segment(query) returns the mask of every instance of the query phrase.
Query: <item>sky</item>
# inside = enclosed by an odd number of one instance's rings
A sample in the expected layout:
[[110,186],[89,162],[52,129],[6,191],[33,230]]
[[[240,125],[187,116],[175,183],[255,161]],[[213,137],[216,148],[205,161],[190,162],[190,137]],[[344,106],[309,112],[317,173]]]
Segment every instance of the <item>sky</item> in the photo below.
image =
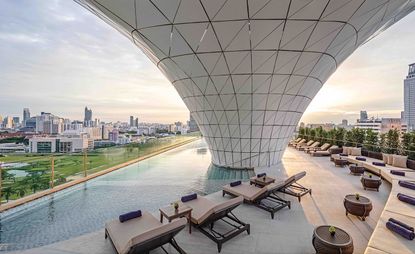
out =
[[[150,122],[171,123],[175,121],[186,121],[190,113],[173,87],[169,82],[146,56],[124,36],[76,3],[69,0],[0,0],[0,116],[21,116],[24,107],[30,108],[32,115],[45,111],[70,119],[83,119],[83,110],[86,105],[93,110],[93,117],[106,121],[128,121],[130,114],[139,117],[140,121]],[[302,121],[310,123],[340,122],[343,118],[353,122],[357,119],[360,110],[367,110],[371,116],[398,117],[403,109],[403,82],[408,70],[408,64],[415,62],[415,34],[412,29],[415,22],[415,13],[412,13],[374,39],[362,46],[338,68],[316,96],[303,116]]]

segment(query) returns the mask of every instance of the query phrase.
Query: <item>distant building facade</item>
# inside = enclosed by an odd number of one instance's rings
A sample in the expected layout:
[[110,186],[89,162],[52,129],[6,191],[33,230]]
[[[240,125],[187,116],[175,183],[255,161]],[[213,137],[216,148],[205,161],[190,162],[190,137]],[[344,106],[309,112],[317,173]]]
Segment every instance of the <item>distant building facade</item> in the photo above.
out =
[[360,111],[360,116],[359,120],[361,121],[365,121],[368,120],[368,116],[367,111]]
[[88,107],[85,107],[84,112],[84,126],[87,127],[91,127],[93,125],[92,116],[92,109],[88,109]]
[[29,108],[24,108],[23,111],[23,121],[22,123],[23,127],[26,127],[26,123],[30,118],[30,112]]
[[188,123],[188,126],[189,132],[195,132],[199,131],[199,128],[195,120],[191,114],[190,115]]
[[[29,139],[29,153],[64,153],[81,152],[89,148],[91,145],[88,139],[87,135],[78,135],[76,136],[70,136],[48,137],[33,137]],[[93,142],[92,145],[93,148]]]
[[408,130],[415,130],[415,63],[409,65],[408,75],[407,75],[405,80],[404,81],[404,119],[407,124]]

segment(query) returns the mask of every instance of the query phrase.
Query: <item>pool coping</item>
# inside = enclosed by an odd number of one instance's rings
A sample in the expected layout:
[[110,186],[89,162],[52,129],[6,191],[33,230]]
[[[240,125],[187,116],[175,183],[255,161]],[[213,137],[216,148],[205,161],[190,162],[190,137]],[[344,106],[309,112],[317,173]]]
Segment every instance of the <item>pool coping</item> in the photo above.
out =
[[74,180],[57,186],[53,188],[38,192],[19,199],[5,204],[0,204],[0,213],[5,211],[27,203],[32,201],[43,197],[57,192],[87,181],[106,174],[119,169],[141,161],[160,154],[178,147],[188,144],[197,140],[201,139],[203,137],[197,137],[172,145],[168,146],[157,151],[149,154],[117,165],[101,171],[93,173],[85,177]]

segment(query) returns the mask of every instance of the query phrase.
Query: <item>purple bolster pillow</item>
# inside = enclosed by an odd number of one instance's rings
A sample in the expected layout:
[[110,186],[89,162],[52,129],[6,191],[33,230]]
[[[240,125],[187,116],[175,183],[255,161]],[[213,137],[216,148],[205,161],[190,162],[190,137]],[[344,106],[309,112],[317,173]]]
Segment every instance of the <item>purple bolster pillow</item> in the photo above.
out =
[[415,233],[399,225],[389,221],[386,223],[386,227],[390,230],[400,235],[409,240],[413,240],[415,237]]
[[384,166],[382,167],[386,166],[386,164],[382,162],[372,162],[373,165],[378,166]]
[[197,193],[195,193],[181,197],[181,201],[183,202],[187,202],[192,200],[197,199]]
[[400,186],[411,189],[415,190],[415,183],[406,181],[401,181],[401,180],[398,182]]
[[397,196],[398,199],[403,202],[413,205],[415,205],[415,198],[401,193],[398,193]]
[[119,216],[119,221],[122,223],[129,220],[143,216],[142,215],[142,214],[141,210],[136,210],[138,211],[134,211],[127,213],[123,214]]
[[259,173],[261,174],[257,174],[257,178],[263,177],[266,176],[266,173]]
[[231,182],[230,185],[231,187],[235,187],[236,186],[241,185],[241,181],[234,181],[236,182]]
[[349,157],[348,156],[348,154],[342,153],[340,153],[339,156]]
[[406,229],[411,231],[414,232],[414,228],[398,220],[391,218],[389,218],[389,221],[399,225],[402,227],[406,228]]
[[362,157],[356,157],[356,160],[362,161],[366,161],[366,158]]
[[390,173],[394,175],[405,176],[405,172],[403,171],[394,170],[390,170]]

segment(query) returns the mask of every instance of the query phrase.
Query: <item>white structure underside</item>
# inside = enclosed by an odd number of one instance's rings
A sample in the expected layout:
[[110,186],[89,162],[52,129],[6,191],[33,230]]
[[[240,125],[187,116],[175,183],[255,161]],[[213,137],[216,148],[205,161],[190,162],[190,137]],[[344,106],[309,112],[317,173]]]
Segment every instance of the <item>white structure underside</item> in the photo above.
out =
[[358,47],[412,11],[415,6],[415,0],[207,0],[75,0],[127,36],[151,59],[173,84],[198,124],[209,146],[214,164],[234,168],[265,166],[278,163],[304,111],[324,83],[340,64]]

